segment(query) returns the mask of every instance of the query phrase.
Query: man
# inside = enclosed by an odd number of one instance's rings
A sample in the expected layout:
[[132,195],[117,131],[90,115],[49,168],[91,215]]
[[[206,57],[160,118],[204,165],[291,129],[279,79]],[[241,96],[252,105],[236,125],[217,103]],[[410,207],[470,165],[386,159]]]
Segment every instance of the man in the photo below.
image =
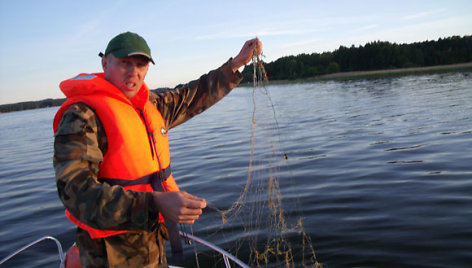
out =
[[205,200],[179,190],[171,173],[167,131],[209,108],[233,89],[243,79],[238,69],[250,61],[254,53],[261,54],[263,44],[256,38],[246,42],[237,56],[230,59],[220,67],[177,89],[151,94],[144,81],[150,62],[154,63],[149,47],[142,37],[134,33],[127,32],[118,35],[109,42],[104,54],[100,53],[104,73],[85,74],[63,81],[59,86],[68,99],[58,111],[54,120],[54,163],[58,193],[66,209],[66,215],[77,227],[76,240],[79,250],[82,267],[168,267],[163,243],[170,237],[173,253],[181,253],[176,227],[176,223],[192,224],[198,219],[206,205]]

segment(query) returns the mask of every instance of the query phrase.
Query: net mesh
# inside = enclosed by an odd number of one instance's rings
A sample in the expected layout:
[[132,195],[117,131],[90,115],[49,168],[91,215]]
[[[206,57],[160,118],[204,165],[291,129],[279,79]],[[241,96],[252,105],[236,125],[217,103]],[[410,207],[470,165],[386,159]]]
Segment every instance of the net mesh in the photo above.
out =
[[[267,75],[263,62],[259,56],[253,54],[252,65],[254,70],[252,95],[253,105],[250,156],[246,181],[244,188],[238,197],[229,208],[223,209],[208,203],[208,207],[221,217],[221,228],[208,236],[222,236],[232,243],[222,246],[232,254],[245,261],[252,267],[323,267],[316,259],[315,252],[310,237],[304,232],[302,209],[296,195],[283,199],[281,194],[280,177],[283,177],[283,187],[295,187],[291,174],[287,155],[281,148],[281,137],[275,109],[268,91],[265,86],[268,82]],[[197,263],[199,258],[196,252]],[[234,239],[239,233],[240,237]]]

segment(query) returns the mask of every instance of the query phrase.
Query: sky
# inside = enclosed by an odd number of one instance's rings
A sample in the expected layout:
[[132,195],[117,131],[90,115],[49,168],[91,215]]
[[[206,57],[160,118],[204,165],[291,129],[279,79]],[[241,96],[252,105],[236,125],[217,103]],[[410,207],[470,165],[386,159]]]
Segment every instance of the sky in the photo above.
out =
[[334,51],[341,46],[361,45],[375,41],[388,41],[394,43],[410,43],[455,36],[472,35],[472,0],[387,1],[287,0],[187,1],[182,0],[152,1],[128,0],[75,1],[63,0],[0,0],[0,104],[64,97],[58,86],[61,81],[82,73],[102,72],[99,53],[104,51],[110,39],[120,33],[128,31],[135,32],[144,37],[151,49],[152,56],[156,63],[150,67],[145,81],[150,88],[171,87],[188,82],[220,66],[230,58],[236,56],[246,40],[257,37],[263,42],[264,62],[270,62],[284,56]]

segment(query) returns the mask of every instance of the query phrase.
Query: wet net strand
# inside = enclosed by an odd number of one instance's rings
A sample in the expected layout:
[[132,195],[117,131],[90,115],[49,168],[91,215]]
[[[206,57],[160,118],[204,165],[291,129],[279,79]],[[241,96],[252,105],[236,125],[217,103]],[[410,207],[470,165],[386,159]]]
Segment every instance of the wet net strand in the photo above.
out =
[[[244,227],[244,233],[248,234],[253,233],[254,235],[243,235],[242,239],[233,245],[229,251],[236,256],[242,250],[247,252],[245,245],[249,244],[249,265],[259,267],[323,267],[317,260],[310,237],[305,233],[303,225],[303,216],[288,219],[285,212],[278,178],[279,166],[283,163],[287,168],[293,185],[293,177],[287,162],[288,156],[282,149],[282,138],[274,104],[269,92],[265,86],[269,81],[262,59],[254,53],[252,59],[253,71],[253,80],[252,99],[253,105],[250,144],[250,152],[246,182],[244,187],[237,199],[229,208],[222,210],[208,203],[210,209],[214,209],[221,217],[222,225],[228,227],[228,223],[241,222]],[[270,129],[274,130],[278,139],[278,145],[266,137],[262,137],[262,145],[257,143],[260,128],[257,121],[258,109],[258,94],[262,94],[267,97],[268,106],[271,110],[271,116],[274,124]],[[297,198],[298,211],[302,211],[301,206]],[[222,226],[221,234],[225,237],[224,231]]]

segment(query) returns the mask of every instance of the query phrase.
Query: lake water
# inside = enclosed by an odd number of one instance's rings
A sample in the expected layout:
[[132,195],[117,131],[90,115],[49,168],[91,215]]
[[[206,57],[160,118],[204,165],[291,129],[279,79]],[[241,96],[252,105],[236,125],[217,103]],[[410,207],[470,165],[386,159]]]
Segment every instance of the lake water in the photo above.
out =
[[[304,231],[311,239],[318,261],[329,267],[469,267],[472,263],[472,73],[452,73],[367,80],[307,83],[267,86],[268,96],[259,90],[257,100],[272,100],[256,106],[258,113],[254,169],[270,166],[277,166],[280,191],[288,219],[303,216]],[[51,124],[57,107],[0,114],[0,259],[37,238],[48,235],[58,238],[65,248],[74,242],[74,226],[66,219],[56,192],[52,156],[53,135]],[[182,189],[207,199],[209,203],[221,209],[229,208],[237,199],[246,183],[251,152],[251,135],[253,108],[253,88],[237,88],[227,97],[203,114],[169,132],[174,175]],[[236,221],[222,226],[220,217],[210,208],[193,227],[194,234],[230,250],[232,241],[268,232],[261,223],[256,230]],[[4,267],[58,267],[57,251],[54,242],[43,242],[6,263]],[[260,144],[273,146],[277,151],[285,153],[289,159],[282,161],[274,158]],[[226,230],[239,230],[236,235],[219,235]],[[237,255],[246,261],[244,245]],[[194,259],[193,252],[188,252],[187,259]]]

